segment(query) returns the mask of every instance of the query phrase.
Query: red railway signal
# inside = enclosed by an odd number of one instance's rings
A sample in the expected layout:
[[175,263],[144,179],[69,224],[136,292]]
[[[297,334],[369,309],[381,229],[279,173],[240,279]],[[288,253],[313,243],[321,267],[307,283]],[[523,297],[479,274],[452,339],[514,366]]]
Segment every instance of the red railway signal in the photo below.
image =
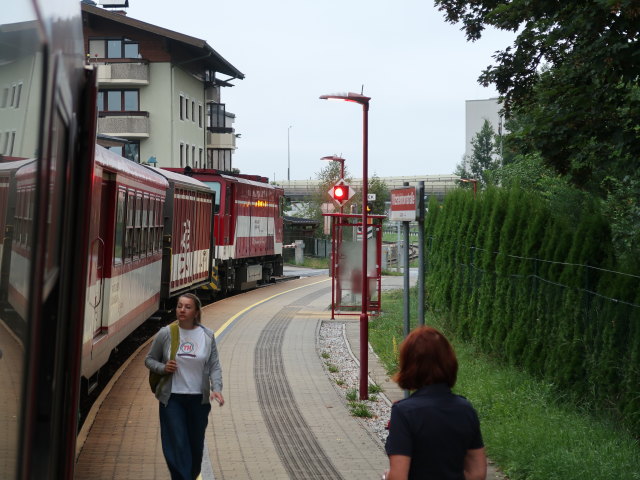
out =
[[340,181],[330,188],[328,192],[331,197],[339,206],[343,206],[346,202],[350,200],[355,193],[355,191],[341,179]]

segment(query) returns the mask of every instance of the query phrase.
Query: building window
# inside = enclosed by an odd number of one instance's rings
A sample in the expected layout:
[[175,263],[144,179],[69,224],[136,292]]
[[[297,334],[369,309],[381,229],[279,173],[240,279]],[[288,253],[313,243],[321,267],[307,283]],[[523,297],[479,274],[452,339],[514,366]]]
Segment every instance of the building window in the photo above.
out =
[[140,144],[138,140],[133,140],[128,143],[124,145],[120,146],[115,146],[109,147],[109,150],[136,163],[140,163],[140,158],[139,154],[140,150]]
[[3,90],[1,103],[0,106],[2,108],[6,108],[8,103],[9,93],[9,87],[5,87]]
[[180,143],[180,153],[179,151],[180,166],[181,168],[184,167],[184,144],[182,143]]
[[199,148],[199,158],[198,156],[199,165],[201,168],[205,168],[203,161],[203,156],[204,152],[203,148]]
[[125,38],[113,38],[109,39],[89,39],[89,53],[92,58],[140,58],[139,47],[138,42]]
[[191,153],[192,162],[195,168],[196,166],[197,168],[196,161],[196,153],[195,155],[196,147],[194,146],[192,146]]
[[98,111],[139,111],[139,90],[103,90],[98,92],[97,101],[98,99]]
[[195,123],[195,101],[192,101],[191,104],[191,118],[194,123]]
[[199,105],[198,108],[198,120],[199,126],[201,129],[203,125],[202,116],[203,112],[202,111],[202,105]]
[[182,94],[179,96],[179,100],[180,106],[179,105],[180,111],[180,120],[184,120],[184,97]]
[[15,84],[12,86],[11,93],[11,97],[10,106],[13,108],[16,95],[16,90],[17,86]]
[[217,169],[224,171],[231,171],[231,167],[232,149],[207,149],[207,168]]
[[225,117],[225,104],[220,104],[212,103],[208,105],[207,122],[207,127],[212,128],[223,128],[226,126]]
[[19,108],[20,101],[22,88],[23,84],[21,83],[20,82],[17,86],[16,95],[15,94],[14,104],[14,108]]
[[14,131],[7,134],[9,137],[9,144],[6,153],[9,157],[13,155],[13,149],[16,135],[16,131]]
[[185,98],[185,119],[188,120],[189,118],[189,99],[187,98]]
[[185,145],[185,162],[186,166],[189,166],[189,146],[187,145]]

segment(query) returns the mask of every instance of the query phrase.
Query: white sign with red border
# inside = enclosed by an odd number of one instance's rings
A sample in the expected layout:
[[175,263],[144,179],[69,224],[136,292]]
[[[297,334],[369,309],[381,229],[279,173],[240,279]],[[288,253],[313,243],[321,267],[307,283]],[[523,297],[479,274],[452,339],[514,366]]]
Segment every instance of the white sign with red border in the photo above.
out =
[[403,188],[391,190],[390,215],[389,219],[392,221],[416,221],[416,187],[403,187]]

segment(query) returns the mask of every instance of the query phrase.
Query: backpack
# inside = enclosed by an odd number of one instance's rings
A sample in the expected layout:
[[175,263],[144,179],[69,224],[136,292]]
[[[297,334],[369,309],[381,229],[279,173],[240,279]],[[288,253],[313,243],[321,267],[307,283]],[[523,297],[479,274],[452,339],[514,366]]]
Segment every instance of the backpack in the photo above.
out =
[[[170,360],[174,360],[176,355],[177,350],[179,341],[179,329],[178,322],[176,321],[170,325],[171,344],[170,355]],[[164,380],[168,375],[168,374],[161,375],[150,370],[149,375],[149,382],[151,390],[154,394]]]

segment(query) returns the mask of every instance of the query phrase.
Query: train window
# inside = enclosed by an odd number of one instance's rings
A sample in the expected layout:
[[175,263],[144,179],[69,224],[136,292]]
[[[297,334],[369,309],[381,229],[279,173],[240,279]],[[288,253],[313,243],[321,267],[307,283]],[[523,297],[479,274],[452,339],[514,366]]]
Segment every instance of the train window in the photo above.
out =
[[128,260],[130,261],[133,255],[133,240],[134,224],[135,192],[131,190],[127,192],[126,222],[125,239],[125,261]]
[[136,196],[135,215],[134,235],[133,240],[133,253],[134,257],[138,257],[142,254],[141,235],[141,231],[142,203],[142,193],[138,192]]
[[156,205],[156,248],[161,251],[163,244],[163,213],[164,199],[160,198]]
[[124,189],[119,189],[118,192],[116,211],[115,237],[114,242],[114,264],[121,264],[123,261],[123,248],[125,221],[126,193]]
[[145,193],[143,197],[142,216],[141,246],[141,255],[146,255],[151,253],[151,249],[149,247],[149,234],[148,236],[149,228],[148,218],[149,212],[149,194]]
[[218,213],[220,209],[220,201],[221,196],[220,194],[221,190],[221,186],[220,182],[203,182],[210,188],[215,192],[215,197],[214,214]]

